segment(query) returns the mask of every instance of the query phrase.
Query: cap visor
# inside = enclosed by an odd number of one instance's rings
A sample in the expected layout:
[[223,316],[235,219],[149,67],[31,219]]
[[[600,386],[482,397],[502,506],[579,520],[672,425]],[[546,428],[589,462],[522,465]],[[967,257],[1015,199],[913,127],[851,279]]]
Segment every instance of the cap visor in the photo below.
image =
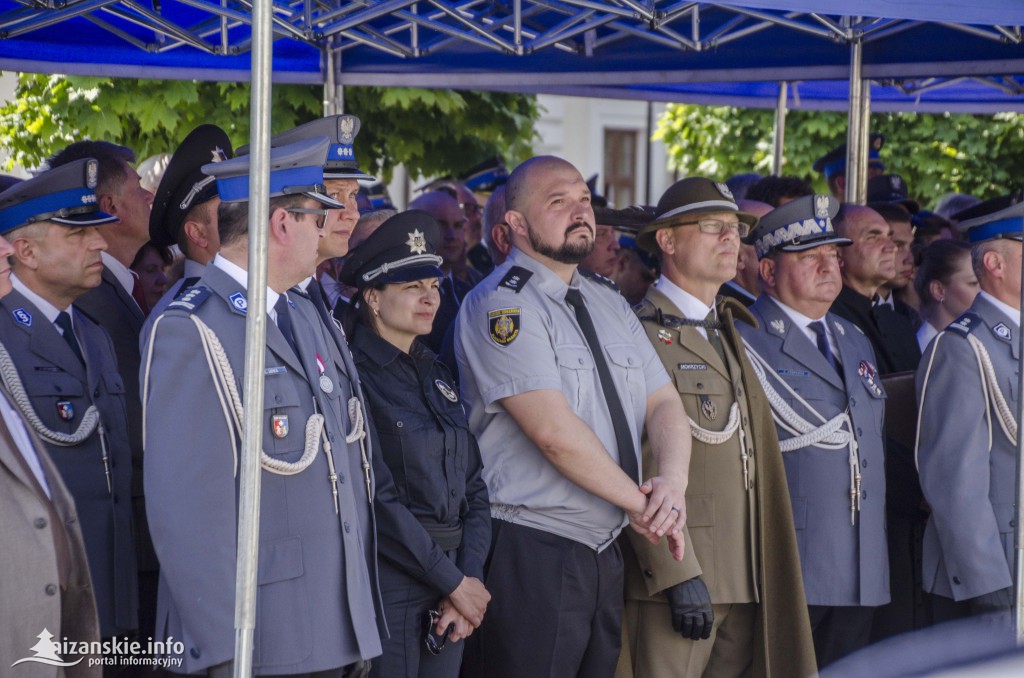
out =
[[378,180],[374,177],[358,170],[332,170],[324,168],[324,179],[332,179],[341,180],[348,179],[373,182]]
[[317,201],[326,207],[332,209],[344,209],[344,205],[340,202],[324,194],[313,192],[306,192],[304,195]]
[[390,271],[373,279],[369,284],[385,284],[409,282],[431,278],[439,278],[445,275],[439,267],[429,264],[423,265],[415,265],[398,268]]
[[852,239],[834,236],[827,236],[822,238],[801,242],[797,244],[791,244],[780,247],[777,251],[790,252],[799,252],[830,244],[838,246],[848,246],[853,244]]
[[118,217],[99,211],[86,213],[69,215],[57,217],[51,217],[48,221],[70,226],[96,226],[119,221]]

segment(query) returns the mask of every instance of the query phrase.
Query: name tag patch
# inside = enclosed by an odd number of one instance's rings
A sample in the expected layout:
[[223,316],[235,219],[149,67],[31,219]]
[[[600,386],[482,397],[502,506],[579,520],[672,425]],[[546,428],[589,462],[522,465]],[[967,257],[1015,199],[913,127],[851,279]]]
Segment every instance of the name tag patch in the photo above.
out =
[[778,369],[777,371],[780,375],[785,376],[796,376],[805,377],[810,376],[810,373],[807,371],[787,369]]
[[678,363],[677,366],[677,370],[689,371],[696,370],[707,370],[708,366],[703,363]]

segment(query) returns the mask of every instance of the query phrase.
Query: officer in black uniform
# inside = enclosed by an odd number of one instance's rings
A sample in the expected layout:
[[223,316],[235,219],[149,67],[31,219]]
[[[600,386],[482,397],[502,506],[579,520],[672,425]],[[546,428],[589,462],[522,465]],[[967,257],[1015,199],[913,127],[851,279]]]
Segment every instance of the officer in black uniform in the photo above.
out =
[[373,662],[372,674],[389,677],[455,677],[458,673],[463,650],[461,641],[480,623],[490,595],[482,584],[484,563],[491,539],[489,500],[477,445],[450,372],[417,337],[429,333],[440,301],[439,285],[441,257],[436,254],[440,230],[433,216],[416,210],[391,217],[348,257],[340,281],[358,288],[357,304],[347,318],[352,351],[379,436],[379,449],[397,486],[399,505],[378,501],[380,584],[391,638],[384,640],[384,656]]

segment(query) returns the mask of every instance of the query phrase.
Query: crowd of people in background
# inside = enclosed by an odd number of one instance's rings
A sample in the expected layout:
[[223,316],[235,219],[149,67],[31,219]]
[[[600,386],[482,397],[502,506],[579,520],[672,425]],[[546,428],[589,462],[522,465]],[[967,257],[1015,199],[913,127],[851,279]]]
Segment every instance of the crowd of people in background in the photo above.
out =
[[[103,141],[77,141],[50,158],[38,174],[0,192],[0,293],[0,502],[6,548],[0,552],[0,665],[13,676],[234,675],[238,487],[244,420],[262,421],[261,479],[253,674],[305,677],[532,677],[809,676],[829,666],[839,676],[862,649],[896,635],[1011,608],[1024,194],[985,200],[950,193],[925,210],[881,160],[882,136],[871,136],[866,205],[846,204],[846,147],[835,148],[815,162],[831,193],[788,176],[685,177],[650,206],[611,206],[570,162],[540,155],[509,172],[499,158],[426,186],[400,211],[354,155],[359,118],[343,115],[314,120],[270,139],[264,403],[243,403],[249,282],[250,157],[214,125],[198,126],[143,185],[132,150]],[[125,662],[113,640],[180,641],[140,652],[151,665]],[[887,661],[895,676],[905,660],[943,665],[949,647]],[[70,658],[55,655],[46,636],[96,644]]]

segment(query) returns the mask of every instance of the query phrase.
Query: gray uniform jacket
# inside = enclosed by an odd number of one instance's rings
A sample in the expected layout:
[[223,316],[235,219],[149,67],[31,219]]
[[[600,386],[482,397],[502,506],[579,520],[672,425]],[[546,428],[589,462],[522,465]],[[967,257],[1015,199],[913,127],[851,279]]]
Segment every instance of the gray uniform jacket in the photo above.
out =
[[[825,316],[835,334],[843,374],[841,378],[804,333],[772,298],[764,294],[749,308],[758,320],[759,328],[738,324],[741,335],[787,384],[827,420],[848,409],[858,445],[861,480],[860,510],[856,515],[856,525],[851,525],[851,472],[848,448],[832,449],[811,446],[783,454],[792,506],[807,601],[809,605],[840,606],[877,606],[889,602],[889,571],[885,524],[885,490],[883,428],[885,393],[875,368],[873,351],[866,337],[854,325],[830,313]],[[817,423],[816,419],[769,375],[770,384],[804,419]],[[780,443],[793,435],[777,426]]]
[[132,468],[126,418],[125,385],[118,371],[111,340],[106,331],[81,312],[74,313],[75,332],[88,367],[83,365],[51,322],[22,294],[14,290],[0,301],[0,339],[14,362],[32,406],[44,425],[53,431],[69,434],[77,429],[89,405],[96,404],[105,431],[112,489],[108,490],[101,442],[98,430],[77,446],[62,446],[46,443],[47,450],[75,500],[91,572],[103,638],[138,628],[137,572],[132,520]]
[[985,395],[977,358],[968,337],[976,337],[988,352],[1000,389],[1015,417],[1018,409],[1017,375],[1019,368],[1017,327],[996,306],[979,294],[968,311],[936,337],[928,347],[916,375],[920,423],[916,455],[923,492],[932,509],[924,534],[922,561],[924,590],[956,600],[964,600],[1011,586],[1011,567],[1013,562],[1014,488],[1016,445],[1003,434],[994,405]]
[[[4,673],[22,678],[101,678],[102,666],[90,666],[88,657],[74,666],[63,668],[28,661],[11,669],[13,662],[36,654],[30,650],[39,640],[38,634],[45,628],[58,640],[65,637],[76,642],[99,641],[100,635],[88,565],[74,501],[56,468],[46,454],[41,442],[30,434],[50,493],[48,498],[25,463],[4,422],[0,418],[0,532],[7,547],[0,550],[0,664]],[[65,590],[59,591],[58,538],[66,544],[68,572]],[[64,661],[75,661],[79,656],[62,655]]]
[[[263,448],[270,457],[293,463],[303,455],[305,423],[314,412],[323,412],[335,470],[340,511],[336,514],[327,454],[322,442],[310,467],[291,476],[262,471],[261,508],[254,670],[259,675],[308,673],[336,668],[380,654],[380,641],[357,504],[361,479],[352,475],[339,414],[343,407],[337,363],[329,357],[325,334],[296,307],[291,311],[298,356],[272,321],[267,324]],[[231,441],[240,446],[240,436],[221,405],[196,325],[189,316],[194,315],[211,329],[225,349],[241,396],[245,355],[245,290],[217,266],[210,266],[193,291],[172,304],[155,325],[142,377],[146,398],[147,460],[145,482],[150,527],[161,566],[156,635],[162,640],[170,636],[185,643],[184,671],[192,673],[233,659],[234,650],[235,561],[238,487]],[[317,356],[333,388],[322,388]]]

